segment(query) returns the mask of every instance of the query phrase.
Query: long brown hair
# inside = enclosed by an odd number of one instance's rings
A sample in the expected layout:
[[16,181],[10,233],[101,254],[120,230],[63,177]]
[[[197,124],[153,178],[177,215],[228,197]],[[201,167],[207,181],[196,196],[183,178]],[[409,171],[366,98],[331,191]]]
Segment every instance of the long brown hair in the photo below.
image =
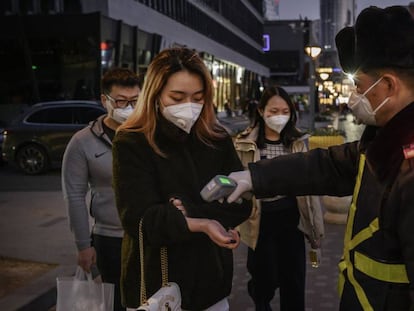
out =
[[155,141],[155,132],[157,121],[157,112],[162,91],[171,75],[180,71],[187,71],[193,74],[200,76],[203,82],[203,97],[204,103],[202,111],[199,118],[195,124],[193,130],[199,139],[204,143],[208,145],[212,145],[212,140],[216,140],[224,137],[226,133],[218,124],[213,107],[213,85],[210,73],[202,60],[199,56],[196,51],[186,48],[170,48],[162,51],[153,59],[148,68],[145,78],[142,90],[139,96],[137,104],[132,115],[119,127],[118,131],[131,131],[142,132],[155,152],[163,156],[165,156]]

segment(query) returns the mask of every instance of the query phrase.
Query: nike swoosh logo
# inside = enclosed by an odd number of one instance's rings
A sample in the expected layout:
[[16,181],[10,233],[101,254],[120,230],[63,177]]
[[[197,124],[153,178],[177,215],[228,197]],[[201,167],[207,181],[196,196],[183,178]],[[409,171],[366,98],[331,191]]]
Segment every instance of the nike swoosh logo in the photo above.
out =
[[107,153],[109,151],[105,151],[101,153],[95,153],[95,158],[98,158]]

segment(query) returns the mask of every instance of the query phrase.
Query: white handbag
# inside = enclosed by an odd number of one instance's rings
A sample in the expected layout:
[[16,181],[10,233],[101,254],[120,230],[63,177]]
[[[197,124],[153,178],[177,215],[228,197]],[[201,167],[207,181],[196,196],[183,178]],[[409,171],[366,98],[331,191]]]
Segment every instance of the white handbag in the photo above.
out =
[[142,222],[142,218],[139,225],[139,239],[140,259],[141,281],[140,279],[141,287],[140,300],[141,306],[135,310],[144,311],[181,311],[181,292],[178,284],[172,282],[168,282],[168,256],[166,247],[162,247],[160,250],[161,263],[162,281],[162,287],[157,292],[147,299],[144,270],[144,248],[143,243]]

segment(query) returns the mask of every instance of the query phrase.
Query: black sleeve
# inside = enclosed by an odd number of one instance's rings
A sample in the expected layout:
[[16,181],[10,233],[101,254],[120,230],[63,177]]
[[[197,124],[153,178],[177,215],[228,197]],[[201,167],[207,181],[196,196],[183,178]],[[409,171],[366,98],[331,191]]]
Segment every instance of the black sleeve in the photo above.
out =
[[[233,228],[245,221],[250,216],[252,207],[252,201],[243,199],[241,203],[233,203],[229,204],[225,199],[221,204],[219,201],[205,202],[199,194],[197,202],[187,202],[186,206],[188,206],[189,215],[193,217],[213,219],[217,220],[226,228]],[[234,171],[243,170],[243,167],[235,149],[232,141],[230,137],[229,137],[219,145],[222,150],[222,166],[219,170],[220,174],[227,175]]]
[[329,147],[328,149],[316,149],[302,153],[296,153],[248,164],[252,179],[254,192],[257,198],[271,197],[277,195],[321,195],[344,196],[352,194],[356,178],[359,158],[358,147],[358,142],[354,142],[341,145]]
[[410,159],[410,168],[401,175],[395,182],[397,189],[395,192],[399,198],[389,197],[394,206],[401,206],[398,214],[394,209],[393,212],[396,216],[397,221],[396,225],[398,232],[399,241],[401,246],[407,273],[410,284],[410,291],[413,298],[414,298],[414,230],[413,226],[414,220],[414,169],[413,171],[414,164],[414,160]]

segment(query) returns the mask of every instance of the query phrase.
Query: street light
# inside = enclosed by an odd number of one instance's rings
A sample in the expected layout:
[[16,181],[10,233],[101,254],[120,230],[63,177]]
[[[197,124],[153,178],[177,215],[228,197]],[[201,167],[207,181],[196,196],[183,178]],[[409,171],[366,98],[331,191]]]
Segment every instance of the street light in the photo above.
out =
[[309,65],[310,63],[309,70],[309,83],[310,89],[309,100],[310,122],[310,130],[312,133],[315,129],[315,104],[316,106],[315,97],[315,87],[316,83],[315,72],[315,61],[321,52],[322,48],[316,45],[310,45],[305,47],[305,51],[308,56],[309,56],[310,60]]
[[323,72],[322,71],[319,75],[319,78],[320,76],[321,80],[326,81],[329,77],[330,76],[329,73]]

